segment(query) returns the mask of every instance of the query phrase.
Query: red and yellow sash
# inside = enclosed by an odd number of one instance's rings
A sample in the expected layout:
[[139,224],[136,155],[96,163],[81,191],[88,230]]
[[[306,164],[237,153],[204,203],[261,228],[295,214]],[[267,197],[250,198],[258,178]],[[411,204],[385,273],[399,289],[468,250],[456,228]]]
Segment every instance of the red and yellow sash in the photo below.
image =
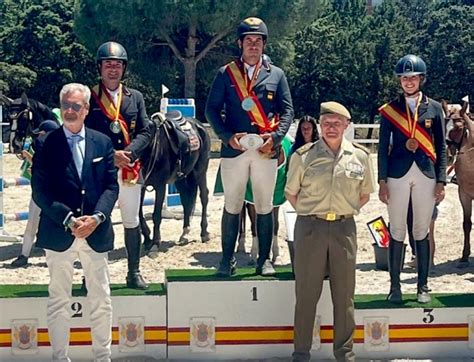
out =
[[[122,86],[120,83],[118,95],[119,95],[117,108],[115,105],[111,96],[106,88],[105,88],[102,83],[93,87],[92,91],[92,95],[102,111],[110,121],[111,123],[118,122],[124,138],[124,147],[128,146],[131,142],[128,126],[124,118],[120,113],[120,105],[121,107],[123,93]],[[138,159],[133,165],[122,168],[122,180],[127,183],[136,184],[139,178],[139,173],[141,166],[140,162]]]
[[260,68],[259,64],[255,70],[253,79],[249,80],[243,65],[239,60],[237,60],[230,63],[226,66],[226,71],[229,76],[232,83],[235,87],[236,92],[241,102],[248,97],[252,98],[256,106],[250,110],[246,111],[251,121],[251,125],[257,125],[261,134],[274,131],[278,127],[279,121],[278,115],[269,120],[266,115],[261,103],[253,90]]
[[398,109],[393,106],[389,103],[387,103],[379,108],[379,113],[386,118],[404,134],[409,138],[415,138],[418,142],[422,150],[435,162],[436,160],[436,155],[432,140],[429,134],[416,122],[416,128],[414,128],[409,119],[408,116]]

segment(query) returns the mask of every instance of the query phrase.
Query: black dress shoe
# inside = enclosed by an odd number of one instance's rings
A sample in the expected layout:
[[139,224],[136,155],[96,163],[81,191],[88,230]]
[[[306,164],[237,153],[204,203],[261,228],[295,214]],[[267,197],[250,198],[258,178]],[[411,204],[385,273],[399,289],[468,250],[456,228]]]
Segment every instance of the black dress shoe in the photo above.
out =
[[20,255],[11,263],[11,267],[16,268],[24,267],[27,266],[28,262],[28,257],[24,256],[25,255]]

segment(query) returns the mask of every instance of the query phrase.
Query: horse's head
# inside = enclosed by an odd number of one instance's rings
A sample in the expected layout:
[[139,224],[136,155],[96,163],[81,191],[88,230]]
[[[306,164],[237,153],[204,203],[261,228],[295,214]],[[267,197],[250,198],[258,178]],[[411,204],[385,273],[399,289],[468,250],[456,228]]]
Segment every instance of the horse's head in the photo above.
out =
[[20,154],[26,139],[31,133],[33,129],[33,112],[30,106],[30,102],[25,94],[22,94],[21,98],[13,100],[8,106],[7,111],[6,120],[10,127],[10,135],[9,142],[10,150],[16,154]]

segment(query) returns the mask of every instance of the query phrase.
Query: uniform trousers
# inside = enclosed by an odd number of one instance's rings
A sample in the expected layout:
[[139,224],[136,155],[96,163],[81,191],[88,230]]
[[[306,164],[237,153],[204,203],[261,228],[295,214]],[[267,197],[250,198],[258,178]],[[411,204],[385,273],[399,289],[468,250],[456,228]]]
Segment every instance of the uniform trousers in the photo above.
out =
[[423,174],[414,161],[407,174],[400,178],[388,178],[387,183],[389,194],[388,210],[390,223],[390,232],[393,239],[402,242],[405,240],[407,227],[407,215],[411,195],[413,216],[413,234],[414,240],[424,240],[428,234],[435,204],[434,190],[436,185],[436,180],[428,177]]
[[132,184],[123,182],[122,177],[122,170],[120,169],[118,173],[119,192],[118,201],[120,207],[121,217],[124,228],[130,229],[135,228],[139,225],[139,211],[141,198],[141,194],[142,184]]
[[221,174],[225,198],[224,203],[225,210],[231,214],[240,214],[243,205],[248,180],[250,176],[253,190],[255,208],[257,214],[264,215],[271,213],[273,209],[273,196],[277,173],[277,164],[278,160],[266,158],[261,155],[255,150],[248,150],[237,156],[232,158],[221,158]]
[[26,257],[30,255],[39,225],[39,221],[41,210],[34,201],[31,197],[29,204],[28,216],[28,220],[26,226],[23,237],[22,250],[21,254]]
[[86,240],[76,238],[70,248],[62,253],[46,249],[46,260],[50,274],[49,295],[47,310],[48,331],[53,353],[53,361],[70,361],[68,353],[71,312],[72,286],[74,270],[74,261],[79,258],[87,281],[87,297],[92,336],[92,347],[95,361],[110,361],[112,336],[111,332],[112,322],[112,307],[110,293],[110,279],[108,269],[108,258],[107,253],[99,253],[95,251],[88,245]]
[[355,361],[355,356],[353,352],[353,333],[355,329],[354,308],[355,276],[357,243],[356,238],[356,226],[353,217],[331,222],[319,219],[312,216],[298,216],[295,226],[295,285],[296,297],[294,331],[294,360],[306,361],[310,359],[314,324],[316,315],[316,308],[322,292],[323,282],[328,269],[333,306],[334,330],[333,348],[336,359],[342,361]]

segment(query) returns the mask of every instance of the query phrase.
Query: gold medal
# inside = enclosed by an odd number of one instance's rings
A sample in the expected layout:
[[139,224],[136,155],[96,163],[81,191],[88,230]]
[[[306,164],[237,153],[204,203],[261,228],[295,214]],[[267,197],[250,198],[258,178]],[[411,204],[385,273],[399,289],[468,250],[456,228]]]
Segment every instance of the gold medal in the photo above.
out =
[[406,142],[406,148],[410,151],[414,153],[415,153],[419,146],[419,144],[417,140],[413,138],[409,138]]

